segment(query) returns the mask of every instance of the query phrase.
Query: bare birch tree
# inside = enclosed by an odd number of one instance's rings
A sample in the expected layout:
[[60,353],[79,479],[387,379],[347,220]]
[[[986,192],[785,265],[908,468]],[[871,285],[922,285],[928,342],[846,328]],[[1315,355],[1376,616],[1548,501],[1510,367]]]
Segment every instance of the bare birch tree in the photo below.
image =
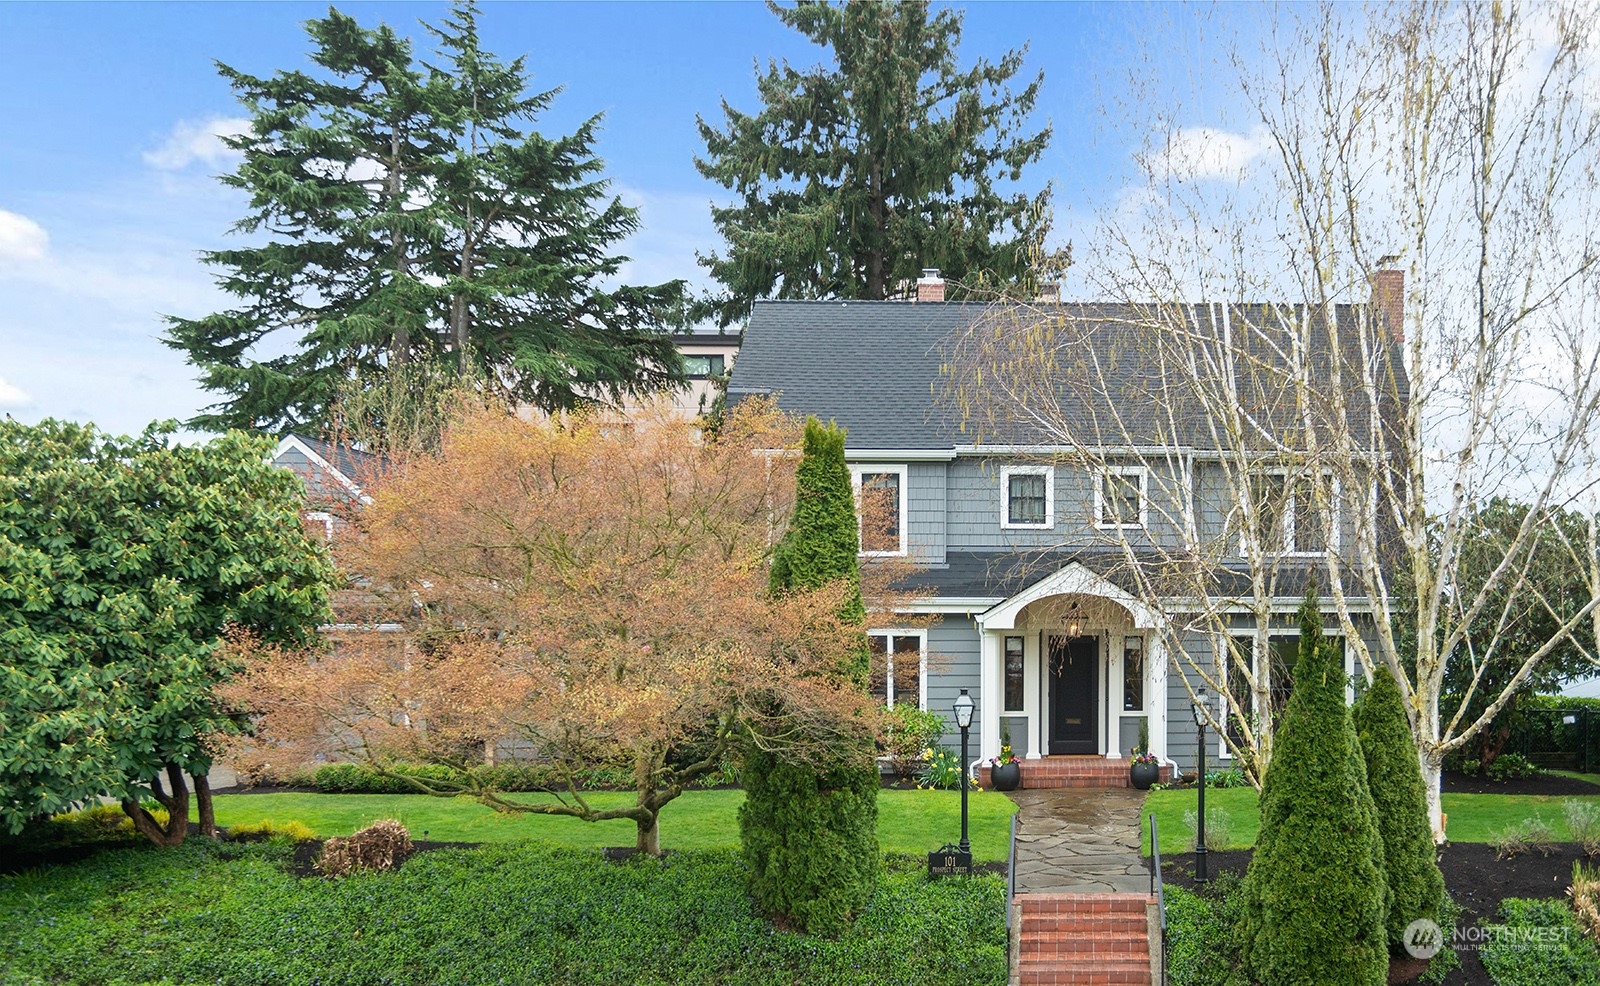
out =
[[[1236,644],[1234,614],[1251,613],[1259,654],[1275,595],[1314,572],[1360,668],[1396,675],[1416,734],[1437,834],[1442,759],[1479,732],[1547,655],[1596,625],[1594,593],[1521,663],[1480,715],[1466,716],[1468,696],[1443,695],[1446,662],[1485,615],[1504,621],[1543,591],[1529,571],[1553,510],[1591,498],[1597,481],[1588,445],[1600,414],[1600,48],[1590,21],[1572,7],[1402,5],[1356,10],[1332,5],[1276,13],[1257,55],[1240,43],[1226,49],[1249,124],[1238,133],[1180,125],[1182,110],[1164,109],[1137,158],[1147,181],[1121,198],[1088,250],[1088,285],[1118,307],[1014,307],[953,345],[952,406],[976,432],[1029,434],[1103,472],[1129,460],[1145,467],[1161,528],[1098,528],[1143,592],[1181,611],[1172,635],[1210,634],[1215,652],[1187,669],[1229,703],[1213,725],[1239,721],[1231,742],[1263,765],[1271,751],[1272,666]],[[1497,495],[1529,506],[1499,565],[1467,593],[1457,574],[1477,505]]]

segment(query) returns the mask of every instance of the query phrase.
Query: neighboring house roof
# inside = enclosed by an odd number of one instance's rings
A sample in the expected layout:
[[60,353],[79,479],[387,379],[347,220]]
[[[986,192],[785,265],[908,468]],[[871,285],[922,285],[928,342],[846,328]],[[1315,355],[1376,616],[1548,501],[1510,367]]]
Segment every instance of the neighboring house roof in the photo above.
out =
[[368,452],[310,437],[291,433],[280,440],[273,457],[274,463],[296,472],[306,484],[313,501],[348,500],[352,497],[365,501],[369,499],[362,490],[362,483],[380,463],[380,457]]
[[[1214,450],[1218,444],[1184,371],[1164,371],[1152,340],[1167,325],[1181,321],[1200,337],[1223,331],[1225,317],[1236,334],[1242,318],[1269,326],[1309,311],[1297,306],[1233,305],[1140,306],[1120,304],[1074,303],[1033,307],[1007,321],[1006,311],[984,303],[924,303],[853,301],[757,301],[728,387],[731,400],[773,393],[784,410],[834,420],[847,429],[850,449],[945,450],[981,444],[973,423],[964,427],[940,398],[955,367],[954,348],[963,335],[1020,331],[1048,316],[1053,333],[1049,367],[1059,419],[1077,440],[1102,445],[1181,446]],[[1252,360],[1272,366],[1274,354],[1253,352],[1239,362],[1241,401],[1255,420],[1298,428],[1297,409],[1266,371],[1250,380]],[[1029,408],[1015,408],[983,421],[982,445],[1058,445],[1063,440],[1031,418]],[[1338,336],[1346,363],[1358,361],[1356,320],[1363,306],[1336,305]],[[1325,369],[1331,364],[1328,327],[1320,311],[1311,311],[1311,338],[1323,343],[1312,364]],[[1359,441],[1365,441],[1366,407],[1353,405],[1347,410]],[[1036,363],[1017,372],[1040,372]]]

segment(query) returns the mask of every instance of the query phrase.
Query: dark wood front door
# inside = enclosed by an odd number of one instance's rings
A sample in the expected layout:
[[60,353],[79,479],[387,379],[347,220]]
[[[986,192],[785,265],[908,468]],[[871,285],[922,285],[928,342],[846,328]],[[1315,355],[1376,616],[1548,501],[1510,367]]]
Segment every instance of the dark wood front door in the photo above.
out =
[[1047,640],[1050,694],[1050,731],[1049,752],[1054,755],[1098,754],[1098,638],[1091,636],[1049,636]]

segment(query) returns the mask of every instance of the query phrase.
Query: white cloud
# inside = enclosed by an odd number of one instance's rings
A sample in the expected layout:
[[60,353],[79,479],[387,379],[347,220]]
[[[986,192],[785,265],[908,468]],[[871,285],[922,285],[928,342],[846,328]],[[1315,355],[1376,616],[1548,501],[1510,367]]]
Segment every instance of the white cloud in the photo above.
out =
[[249,130],[249,120],[238,117],[211,117],[201,121],[178,121],[161,146],[142,155],[145,162],[152,167],[166,171],[180,170],[197,161],[214,167],[232,160],[238,155],[222,142],[221,137],[243,134]]
[[30,406],[33,402],[33,398],[27,393],[0,377],[0,408],[22,408]]
[[1185,180],[1242,179],[1249,164],[1271,146],[1266,132],[1258,130],[1247,134],[1206,127],[1191,127],[1178,130],[1169,135],[1164,147],[1159,147],[1145,157],[1144,163],[1153,177]]
[[48,252],[49,238],[44,228],[32,220],[19,214],[0,209],[0,265],[29,263],[43,260]]

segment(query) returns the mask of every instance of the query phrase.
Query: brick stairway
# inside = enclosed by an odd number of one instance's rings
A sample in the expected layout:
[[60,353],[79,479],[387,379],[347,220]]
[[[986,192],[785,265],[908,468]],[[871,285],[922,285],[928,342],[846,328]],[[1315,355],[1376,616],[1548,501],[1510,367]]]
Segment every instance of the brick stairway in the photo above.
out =
[[1149,908],[1155,899],[1145,894],[1121,893],[1066,894],[1032,893],[1017,895],[1018,935],[1015,986],[1105,986],[1153,983]]
[[[1050,756],[1021,762],[1022,788],[1030,790],[1078,788],[1129,787],[1129,761],[1125,759],[1110,759],[1099,756]],[[990,767],[980,767],[978,779],[980,786],[990,788]],[[1161,780],[1171,781],[1171,766],[1163,764],[1161,768]]]

